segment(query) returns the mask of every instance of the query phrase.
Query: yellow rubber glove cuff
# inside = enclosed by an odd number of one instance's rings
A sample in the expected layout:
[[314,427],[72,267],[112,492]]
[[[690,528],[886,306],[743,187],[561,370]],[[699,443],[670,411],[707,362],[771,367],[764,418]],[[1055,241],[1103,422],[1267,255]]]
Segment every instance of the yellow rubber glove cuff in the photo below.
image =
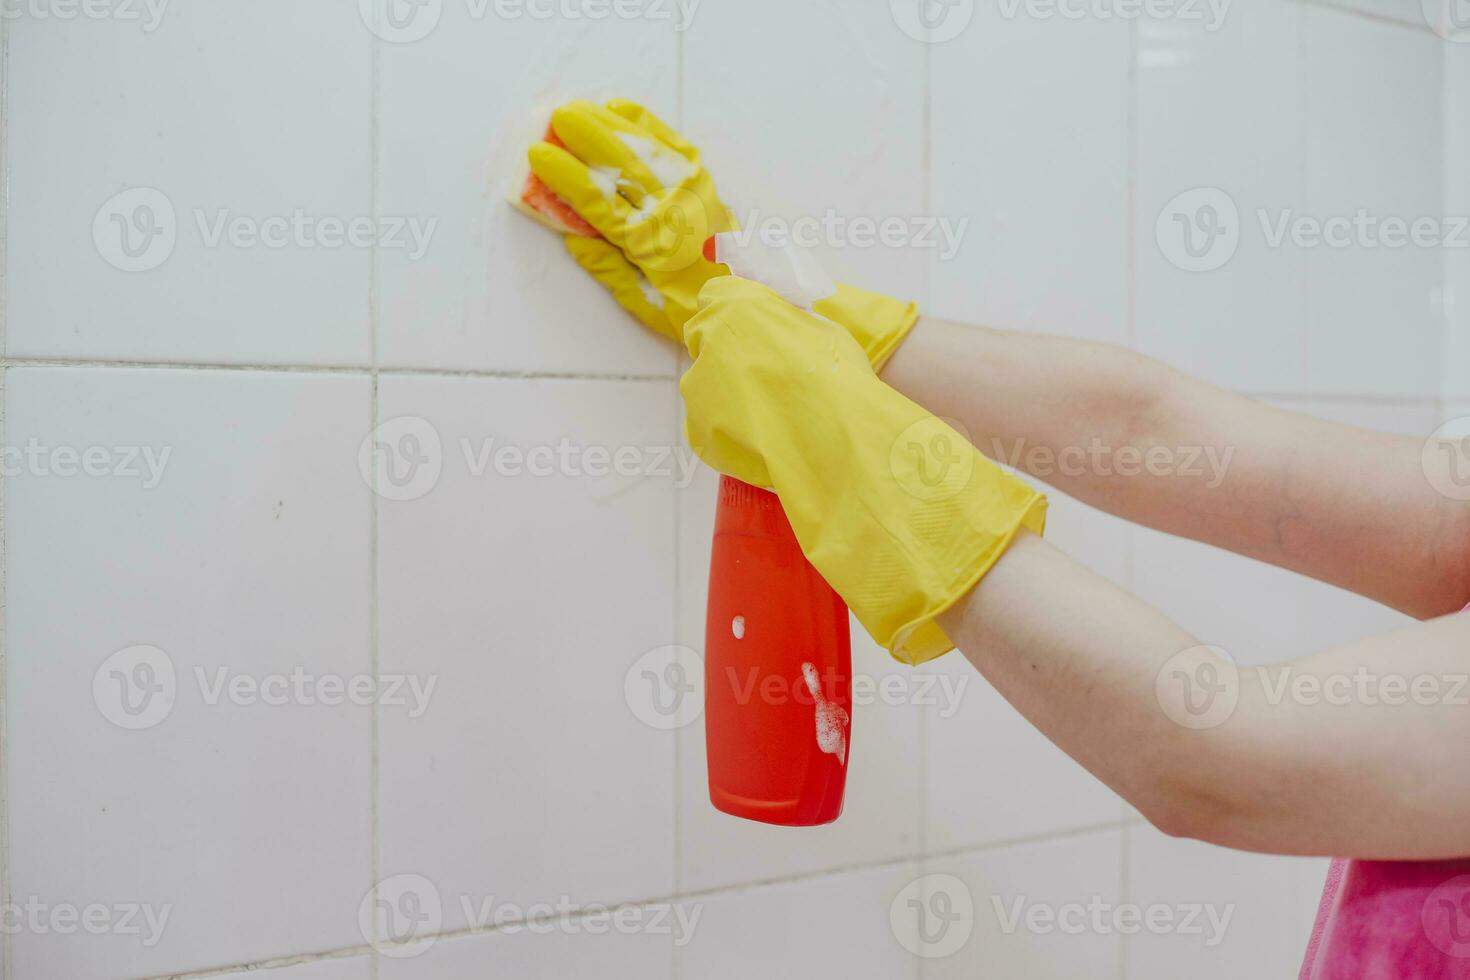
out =
[[919,318],[918,303],[904,301],[838,282],[835,294],[813,304],[814,311],[844,326],[864,350],[875,372],[880,370],[912,330]]
[[903,663],[919,664],[948,652],[954,646],[933,619],[967,593],[988,572],[1022,528],[1043,533],[1046,498],[984,457],[952,428],[878,379],[863,348],[840,326],[797,309],[763,286],[728,276],[709,281],[701,292],[699,312],[686,323],[685,336],[694,364],[681,380],[689,442],[707,464],[746,482],[775,489],[805,555],[847,603],[869,633]]

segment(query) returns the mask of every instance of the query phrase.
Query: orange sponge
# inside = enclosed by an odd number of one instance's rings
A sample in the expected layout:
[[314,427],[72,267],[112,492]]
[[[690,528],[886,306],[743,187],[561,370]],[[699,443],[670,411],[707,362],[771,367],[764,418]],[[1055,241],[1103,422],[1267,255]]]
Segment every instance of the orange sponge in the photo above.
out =
[[[528,170],[518,196],[511,197],[511,203],[528,216],[558,232],[586,237],[601,237],[599,233],[572,208],[532,172]],[[564,145],[548,125],[544,140],[560,147]]]

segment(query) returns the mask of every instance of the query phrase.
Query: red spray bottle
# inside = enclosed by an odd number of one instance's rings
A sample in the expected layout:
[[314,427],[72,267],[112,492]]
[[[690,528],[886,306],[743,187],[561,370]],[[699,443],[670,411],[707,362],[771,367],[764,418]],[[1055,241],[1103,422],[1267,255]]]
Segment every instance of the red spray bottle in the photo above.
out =
[[[802,553],[776,495],[726,476],[721,479],[716,514],[707,605],[705,657],[705,719],[710,799],[718,810],[748,819],[787,826],[811,826],[832,822],[841,813],[851,741],[851,657],[847,607]],[[725,233],[706,242],[706,259],[727,264],[735,274],[763,282],[800,305],[808,306],[813,284],[818,298],[825,293],[820,272],[799,253],[738,244]]]
[[[775,494],[722,476],[717,505],[707,606],[705,665],[705,716],[710,800],[718,810],[747,819],[788,826],[829,824],[841,814],[851,742],[851,661],[847,607],[803,555]],[[752,237],[743,244],[727,232],[705,242],[705,258],[726,264],[734,275],[758,280],[804,308],[832,291],[831,283],[809,257],[792,249],[769,249]],[[598,233],[528,171],[512,190],[510,201],[525,213],[561,233],[597,237]],[[560,143],[548,127],[544,139]]]

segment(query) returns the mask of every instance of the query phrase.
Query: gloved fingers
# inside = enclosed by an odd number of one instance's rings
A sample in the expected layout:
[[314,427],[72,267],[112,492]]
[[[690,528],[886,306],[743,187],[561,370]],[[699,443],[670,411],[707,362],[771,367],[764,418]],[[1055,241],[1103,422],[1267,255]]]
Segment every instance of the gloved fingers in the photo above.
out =
[[640,209],[633,212],[618,244],[635,264],[649,273],[694,275],[701,282],[714,267],[703,258],[703,247],[707,237],[724,227],[719,221],[724,212],[723,206],[713,196],[705,173],[688,185],[676,187],[665,192],[653,209]]
[[665,300],[642,273],[610,242],[578,236],[566,236],[565,241],[567,249],[582,268],[611,292],[615,300],[645,325],[663,335],[678,339],[678,334],[665,309]]
[[631,207],[603,175],[598,174],[567,150],[546,142],[538,142],[528,150],[528,160],[533,173],[600,233],[615,244],[619,243],[632,211]]
[[552,115],[552,129],[572,154],[590,167],[601,168],[616,181],[617,188],[636,206],[641,205],[646,194],[655,194],[678,183],[665,184],[650,166],[660,159],[674,158],[687,170],[690,164],[666,147],[658,148],[652,138],[625,119],[600,106],[584,101],[575,101],[557,108]]
[[696,165],[699,161],[699,151],[677,132],[644,106],[631,100],[615,99],[605,104],[608,110],[650,133],[661,142]]

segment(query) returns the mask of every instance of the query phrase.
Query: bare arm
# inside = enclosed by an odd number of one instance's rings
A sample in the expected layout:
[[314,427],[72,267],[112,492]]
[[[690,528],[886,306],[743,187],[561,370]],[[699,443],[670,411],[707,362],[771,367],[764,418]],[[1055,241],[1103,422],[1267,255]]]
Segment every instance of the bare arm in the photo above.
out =
[[[1023,535],[975,590],[939,619],[949,635],[998,690],[1047,736],[1167,832],[1248,850],[1422,860],[1470,855],[1470,768],[1462,764],[1470,730],[1470,613],[1454,615],[1268,668],[1238,669],[1164,616],[1031,535]],[[1139,523],[1230,549],[1359,592],[1420,618],[1455,613],[1470,600],[1470,507],[1436,493],[1422,469],[1420,440],[1367,432],[1291,413],[1214,388],[1129,351],[1097,344],[925,320],[890,361],[883,378],[932,411],[959,421],[980,449],[1094,506]]]
[[1421,470],[1421,440],[1368,432],[1285,411],[1215,388],[1127,350],[1082,341],[973,327],[926,319],[920,323],[882,372],[884,380],[936,414],[960,421],[979,449],[1105,511],[1157,529],[1209,543],[1335,584],[1421,618],[1458,611],[1470,599],[1470,506],[1438,495]]
[[990,682],[1052,741],[1127,799],[1165,832],[1247,850],[1387,859],[1433,859],[1470,855],[1470,768],[1463,763],[1470,742],[1470,613],[1455,615],[1316,654],[1289,665],[1238,671],[1161,614],[1078,564],[1037,537],[1024,533],[979,586],[940,618],[940,624]]

